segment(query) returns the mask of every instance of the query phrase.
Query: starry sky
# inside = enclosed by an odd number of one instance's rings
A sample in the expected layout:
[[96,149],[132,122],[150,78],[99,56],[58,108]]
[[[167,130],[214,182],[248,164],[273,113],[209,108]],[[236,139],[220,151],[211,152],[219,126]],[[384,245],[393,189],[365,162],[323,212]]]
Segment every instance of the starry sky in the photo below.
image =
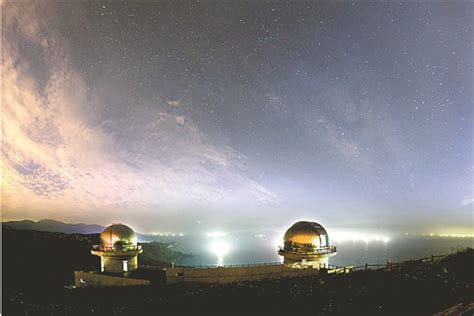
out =
[[188,231],[201,227],[233,230],[279,228],[297,219],[312,219],[331,227],[358,227],[398,231],[473,232],[473,31],[472,2],[360,2],[250,1],[51,2],[5,1],[3,7],[2,203],[4,220],[53,218],[64,221],[106,224],[117,221],[129,223],[141,231],[175,230]]

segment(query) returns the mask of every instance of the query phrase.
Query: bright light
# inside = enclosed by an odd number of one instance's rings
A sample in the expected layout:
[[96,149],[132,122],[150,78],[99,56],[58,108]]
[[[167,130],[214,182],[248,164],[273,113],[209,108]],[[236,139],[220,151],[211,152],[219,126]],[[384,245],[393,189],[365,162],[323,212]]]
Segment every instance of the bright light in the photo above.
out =
[[406,235],[419,236],[439,237],[443,237],[460,238],[470,238],[474,237],[474,235],[470,234],[464,234],[457,232],[445,232],[443,233],[406,233]]
[[230,251],[230,246],[226,242],[221,240],[217,240],[211,244],[211,251],[218,256],[223,256],[228,253],[229,249]]
[[383,237],[381,237],[378,235],[372,235],[370,236],[370,240],[372,240],[379,241],[383,239]]
[[206,236],[211,238],[222,237],[226,235],[226,233],[220,232],[208,232],[210,233],[206,233]]
[[230,248],[229,244],[226,242],[222,240],[216,240],[210,245],[210,249],[217,257],[217,264],[219,265],[223,265],[224,263],[224,256],[229,252]]
[[363,242],[368,243],[376,241],[377,242],[383,242],[387,243],[391,239],[387,236],[385,236],[377,234],[357,233],[353,232],[342,232],[338,231],[340,232],[334,232],[330,233],[330,238],[335,241],[339,243],[346,241],[359,242]]

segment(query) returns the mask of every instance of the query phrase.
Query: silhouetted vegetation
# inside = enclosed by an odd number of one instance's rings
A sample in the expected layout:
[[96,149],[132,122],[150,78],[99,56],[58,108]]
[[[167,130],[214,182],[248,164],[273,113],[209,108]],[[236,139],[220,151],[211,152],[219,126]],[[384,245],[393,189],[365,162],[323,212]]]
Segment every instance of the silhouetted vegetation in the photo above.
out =
[[[3,280],[4,296],[9,293],[23,291],[34,293],[47,294],[51,291],[62,291],[65,285],[70,285],[74,283],[74,276],[73,271],[77,270],[90,271],[97,271],[100,266],[100,258],[90,253],[93,244],[98,244],[100,234],[68,234],[57,232],[50,232],[31,230],[12,229],[10,226],[3,224],[2,244],[3,258]],[[181,253],[172,251],[167,244],[153,242],[142,244],[145,253],[140,256],[140,263],[156,266],[167,266],[170,262],[186,255]],[[147,275],[146,270],[137,274]]]
[[92,245],[98,242],[99,234],[86,235],[80,234],[70,234],[29,230],[21,230],[11,229],[8,225],[3,225],[3,286],[7,288],[27,288],[62,287],[66,284],[73,284],[73,270],[97,270],[100,265],[100,259],[90,254]]

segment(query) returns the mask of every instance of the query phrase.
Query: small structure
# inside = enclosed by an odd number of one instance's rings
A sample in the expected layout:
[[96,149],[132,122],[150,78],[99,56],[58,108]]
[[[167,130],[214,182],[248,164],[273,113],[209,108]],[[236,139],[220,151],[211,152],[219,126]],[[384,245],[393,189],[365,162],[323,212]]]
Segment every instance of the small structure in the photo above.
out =
[[303,221],[299,221],[291,226],[286,232],[284,236],[284,244],[283,248],[280,247],[278,254],[284,257],[284,264],[297,267],[329,268],[328,258],[337,254],[336,246],[330,246],[327,232],[321,225],[315,222]]
[[123,224],[112,224],[103,231],[100,236],[100,242],[98,245],[94,245],[91,251],[92,255],[100,256],[101,260],[101,272],[114,273],[127,273],[136,270],[138,267],[138,255],[143,252],[141,246],[137,244],[137,238],[135,232],[130,227]]
[[146,286],[150,284],[152,278],[143,275],[138,268],[138,255],[143,252],[141,245],[137,245],[137,238],[135,232],[129,226],[122,224],[112,224],[103,231],[100,236],[99,244],[92,247],[91,254],[99,256],[101,260],[100,272],[92,271],[74,271],[75,287],[113,286]]

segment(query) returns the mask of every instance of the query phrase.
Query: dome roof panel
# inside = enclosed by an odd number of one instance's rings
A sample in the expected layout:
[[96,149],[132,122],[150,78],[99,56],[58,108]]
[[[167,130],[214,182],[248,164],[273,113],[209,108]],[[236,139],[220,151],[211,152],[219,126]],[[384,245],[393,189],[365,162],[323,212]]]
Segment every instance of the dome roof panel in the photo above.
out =
[[100,236],[100,246],[104,248],[117,248],[128,247],[137,245],[137,238],[135,232],[129,226],[122,224],[112,224],[103,231]]
[[320,236],[326,236],[327,238],[327,233],[325,229],[319,224],[315,222],[299,221],[291,226],[286,232],[284,236],[284,242],[287,242],[303,244],[319,244],[319,240]]

